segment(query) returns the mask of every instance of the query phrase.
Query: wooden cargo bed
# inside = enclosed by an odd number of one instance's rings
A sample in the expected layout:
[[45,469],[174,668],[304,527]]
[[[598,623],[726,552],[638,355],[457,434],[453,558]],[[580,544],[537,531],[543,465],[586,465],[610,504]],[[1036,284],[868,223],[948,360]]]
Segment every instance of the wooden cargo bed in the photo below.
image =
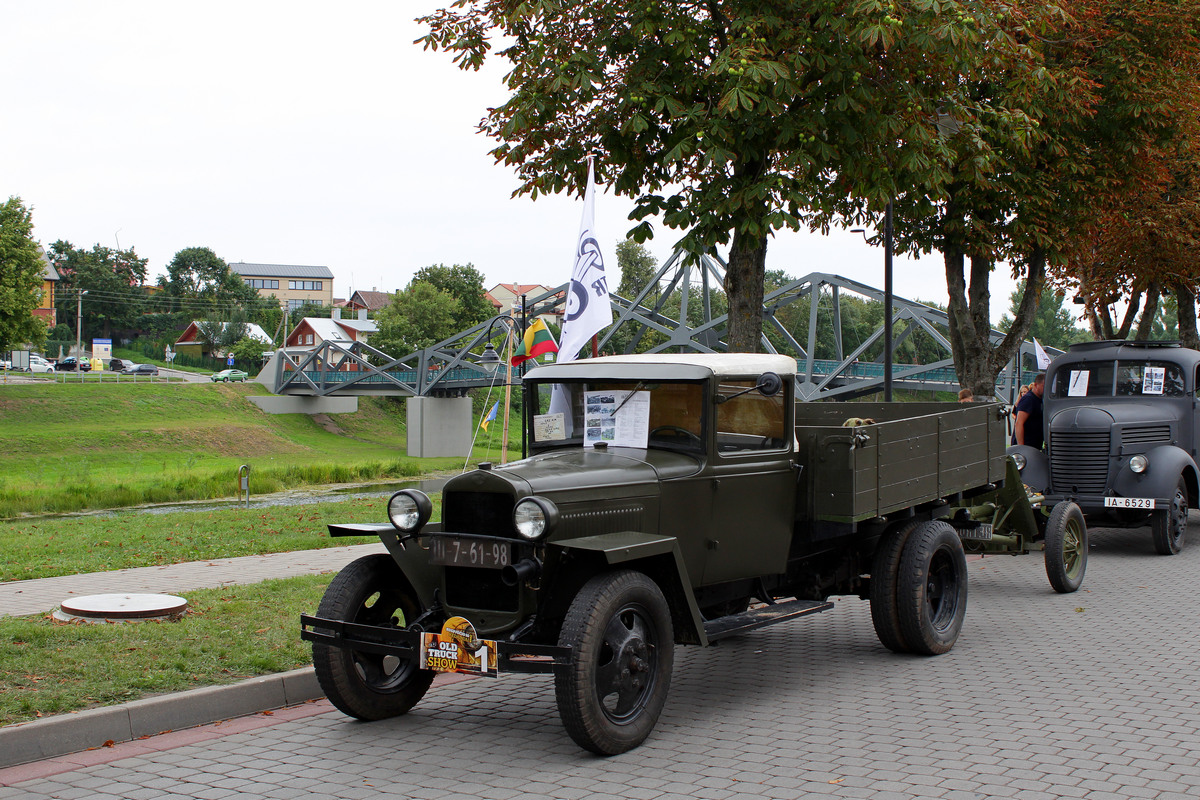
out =
[[[805,468],[797,502],[806,518],[837,522],[859,522],[1001,482],[1004,476],[1005,429],[1002,407],[992,403],[925,403],[797,403],[796,416],[797,456]],[[869,424],[844,428],[844,423],[851,418],[874,420]]]

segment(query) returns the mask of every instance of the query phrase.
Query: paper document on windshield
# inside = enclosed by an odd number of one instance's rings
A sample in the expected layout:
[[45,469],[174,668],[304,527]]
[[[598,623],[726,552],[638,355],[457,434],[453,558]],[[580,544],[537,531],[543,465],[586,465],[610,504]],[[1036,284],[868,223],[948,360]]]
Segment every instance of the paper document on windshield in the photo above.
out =
[[593,447],[599,442],[604,442],[609,446],[646,447],[648,436],[650,395],[649,391],[626,392],[622,391],[598,391],[585,393],[585,426],[584,447]]

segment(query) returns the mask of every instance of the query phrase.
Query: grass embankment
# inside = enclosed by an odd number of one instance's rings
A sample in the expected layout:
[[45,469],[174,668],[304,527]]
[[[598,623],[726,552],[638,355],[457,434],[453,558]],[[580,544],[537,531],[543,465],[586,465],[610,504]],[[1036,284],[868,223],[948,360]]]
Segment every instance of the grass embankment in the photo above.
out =
[[[360,398],[358,413],[331,415],[326,426],[310,415],[266,415],[245,398],[266,391],[256,384],[39,384],[5,386],[0,396],[0,488],[0,519],[27,513],[64,512],[152,503],[236,496],[238,466],[249,463],[251,495],[296,487],[417,476],[462,469],[462,458],[410,458],[404,455],[406,446],[404,405],[381,398]],[[476,448],[472,459],[496,458],[481,446]]]
[[314,611],[331,578],[330,574],[267,581],[257,584],[186,592],[190,610],[180,621],[119,624],[62,624],[45,617],[0,618],[0,726],[94,706],[117,704],[152,694],[234,682],[245,678],[299,668],[312,662],[309,646],[299,638],[298,614]]

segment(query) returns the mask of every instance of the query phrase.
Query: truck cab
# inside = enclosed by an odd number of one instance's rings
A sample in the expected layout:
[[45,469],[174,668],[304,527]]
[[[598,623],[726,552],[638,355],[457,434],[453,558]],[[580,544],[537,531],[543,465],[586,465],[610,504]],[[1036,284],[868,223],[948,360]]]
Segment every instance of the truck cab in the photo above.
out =
[[1173,342],[1098,341],[1074,345],[1052,361],[1046,372],[1043,417],[1046,452],[1018,446],[1010,449],[1020,467],[1023,482],[1044,493],[1048,501],[1073,500],[1087,514],[1105,514],[1118,524],[1139,525],[1149,521],[1155,550],[1164,555],[1177,554],[1184,546],[1188,509],[1198,506],[1200,468],[1197,464],[1200,429],[1196,396],[1200,372],[1200,354]]

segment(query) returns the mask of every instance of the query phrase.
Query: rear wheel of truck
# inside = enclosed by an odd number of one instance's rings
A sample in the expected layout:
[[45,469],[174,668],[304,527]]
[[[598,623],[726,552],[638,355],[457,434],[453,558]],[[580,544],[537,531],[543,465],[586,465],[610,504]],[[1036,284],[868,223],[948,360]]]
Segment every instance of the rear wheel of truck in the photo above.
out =
[[926,521],[915,527],[903,548],[897,585],[897,600],[902,636],[912,652],[924,655],[934,655],[947,652],[953,647],[964,621],[967,602],[967,571],[965,555],[961,541],[954,528],[944,521]]
[[896,589],[903,549],[910,535],[920,522],[910,521],[884,533],[880,540],[873,562],[869,590],[869,598],[872,621],[879,640],[886,647],[896,653],[909,653],[911,649],[905,642],[901,631]]
[[673,629],[669,608],[659,587],[647,575],[629,569],[595,576],[584,585],[570,605],[559,636],[559,645],[572,647],[571,664],[555,676],[556,701],[565,727],[576,744],[598,755],[616,755],[638,746],[652,731],[666,701],[673,667]]
[[1050,584],[1058,593],[1070,593],[1078,590],[1083,581],[1087,563],[1088,535],[1083,513],[1075,503],[1064,501],[1055,505],[1046,523],[1044,546],[1045,567]]
[[1156,553],[1163,555],[1176,555],[1183,549],[1187,529],[1188,503],[1187,487],[1184,479],[1181,475],[1169,507],[1152,512],[1151,521],[1152,536]]
[[[434,676],[434,672],[419,669],[415,660],[336,647],[313,642],[313,659],[316,676],[321,687],[333,705],[347,715],[363,720],[377,720],[401,715],[409,711],[426,693]],[[420,603],[390,556],[381,554],[363,557],[343,568],[331,582],[320,603],[316,616],[343,621],[378,626],[405,627],[421,613]]]

